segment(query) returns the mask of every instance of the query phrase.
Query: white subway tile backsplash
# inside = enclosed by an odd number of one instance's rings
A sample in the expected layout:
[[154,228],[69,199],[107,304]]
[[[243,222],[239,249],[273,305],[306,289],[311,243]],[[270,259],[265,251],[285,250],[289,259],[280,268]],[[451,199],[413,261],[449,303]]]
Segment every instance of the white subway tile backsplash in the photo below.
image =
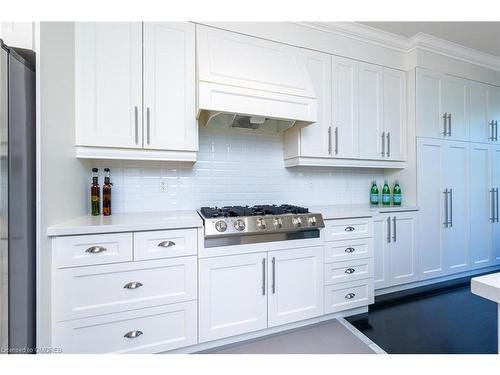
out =
[[[366,203],[372,179],[383,180],[382,170],[356,169],[306,168],[308,167],[285,168],[283,158],[283,145],[281,135],[259,134],[249,130],[231,129],[225,131],[212,129],[200,128],[198,160],[194,165],[187,163],[135,161],[94,161],[91,165],[99,168],[101,185],[104,167],[110,167],[113,186],[112,212],[124,212],[197,209],[202,206],[246,204],[288,203],[308,206],[324,204]],[[160,190],[160,182],[165,182],[167,186],[166,192]]]

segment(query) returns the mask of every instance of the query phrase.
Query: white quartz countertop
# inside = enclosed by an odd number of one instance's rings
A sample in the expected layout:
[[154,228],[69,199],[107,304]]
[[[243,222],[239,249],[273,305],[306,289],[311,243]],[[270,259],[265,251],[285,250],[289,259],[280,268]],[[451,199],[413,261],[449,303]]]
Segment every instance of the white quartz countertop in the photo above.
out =
[[142,212],[119,213],[108,216],[83,216],[55,225],[49,227],[47,230],[47,236],[56,236],[121,232],[186,228],[199,227],[203,227],[203,221],[195,210],[189,210],[185,211]]
[[471,278],[471,292],[482,297],[490,300],[500,304],[500,271],[499,273],[495,273],[477,277]]
[[368,204],[357,204],[351,205],[345,204],[347,205],[336,205],[314,206],[308,207],[310,212],[321,213],[324,220],[331,219],[351,218],[362,217],[369,217],[374,216],[379,213],[395,212],[414,211],[418,210],[418,206],[409,206],[405,205],[399,206],[372,206]]

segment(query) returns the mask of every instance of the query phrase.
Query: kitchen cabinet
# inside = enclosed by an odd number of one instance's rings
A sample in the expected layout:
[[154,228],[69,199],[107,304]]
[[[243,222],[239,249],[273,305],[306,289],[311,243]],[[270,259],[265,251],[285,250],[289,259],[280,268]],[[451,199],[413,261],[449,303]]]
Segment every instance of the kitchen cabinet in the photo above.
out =
[[267,328],[267,253],[259,253],[199,259],[199,341],[203,342]]
[[406,79],[406,73],[401,71],[384,67],[383,76],[383,127],[386,139],[385,149],[386,159],[403,161],[406,160],[407,138]]
[[492,230],[493,234],[493,246],[492,257],[495,264],[500,264],[500,222],[499,218],[500,214],[499,211],[500,205],[499,200],[500,176],[500,146],[492,146],[491,151],[491,158],[492,184],[491,182],[492,188],[496,191],[491,195],[494,200],[492,207],[492,211],[495,211],[494,215],[492,215],[495,219]]
[[76,156],[82,158],[163,160],[196,161],[197,131],[195,107],[195,38],[194,25],[189,23],[107,23],[86,22],[75,24],[75,92]]
[[418,138],[417,143],[417,198],[420,209],[420,217],[418,223],[418,230],[420,265],[419,271],[421,279],[425,279],[454,273],[466,270],[469,264],[468,246],[469,230],[468,192],[469,154],[469,143]]
[[271,327],[323,315],[323,247],[307,248],[268,252],[268,273],[269,277],[268,288],[268,326]]
[[478,82],[471,81],[470,84],[470,140],[473,142],[494,143],[498,143],[498,120],[500,117],[500,103],[499,88]]
[[394,212],[390,214],[381,214],[375,219],[374,246],[375,273],[374,276],[375,289],[379,289],[417,281],[419,276],[418,269],[417,236],[417,218],[418,212]]
[[465,141],[469,139],[469,81],[460,78],[419,68],[417,68],[417,110],[416,114],[417,124],[417,136],[424,137],[439,138],[443,138],[451,140],[463,140]]

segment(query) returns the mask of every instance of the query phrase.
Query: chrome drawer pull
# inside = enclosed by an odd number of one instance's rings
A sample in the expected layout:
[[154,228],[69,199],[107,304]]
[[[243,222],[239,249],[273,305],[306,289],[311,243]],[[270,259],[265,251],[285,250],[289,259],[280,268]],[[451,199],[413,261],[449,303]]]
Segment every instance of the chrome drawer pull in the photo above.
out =
[[133,339],[138,337],[144,334],[143,333],[143,332],[139,330],[128,331],[124,336],[126,338]]
[[84,251],[91,254],[97,254],[106,251],[107,249],[101,246],[93,246],[89,248]]
[[355,293],[350,293],[346,295],[345,298],[348,299],[353,299],[355,297]]
[[348,253],[353,253],[355,250],[355,248],[349,247],[345,249],[345,252]]
[[143,286],[143,284],[139,282],[129,282],[122,288],[129,289],[136,289],[142,286]]
[[158,247],[166,247],[164,248],[172,247],[176,245],[175,242],[171,241],[163,241],[158,244]]
[[345,228],[345,232],[346,231],[350,232],[355,230],[355,228],[351,226],[349,226]]
[[351,274],[355,272],[355,269],[351,268],[349,268],[345,270],[346,275],[347,274]]

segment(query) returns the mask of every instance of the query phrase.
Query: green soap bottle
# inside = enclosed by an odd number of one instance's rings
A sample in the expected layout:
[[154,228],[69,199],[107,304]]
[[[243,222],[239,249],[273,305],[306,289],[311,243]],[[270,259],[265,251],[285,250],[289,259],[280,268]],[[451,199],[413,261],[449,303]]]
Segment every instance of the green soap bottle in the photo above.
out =
[[382,204],[385,206],[390,205],[390,189],[387,180],[385,180],[384,183],[382,191]]
[[396,180],[393,189],[393,204],[399,206],[401,205],[402,200],[401,193],[401,189],[398,180]]
[[370,204],[373,205],[379,205],[379,191],[375,180],[374,182],[373,180],[372,185],[370,191]]

